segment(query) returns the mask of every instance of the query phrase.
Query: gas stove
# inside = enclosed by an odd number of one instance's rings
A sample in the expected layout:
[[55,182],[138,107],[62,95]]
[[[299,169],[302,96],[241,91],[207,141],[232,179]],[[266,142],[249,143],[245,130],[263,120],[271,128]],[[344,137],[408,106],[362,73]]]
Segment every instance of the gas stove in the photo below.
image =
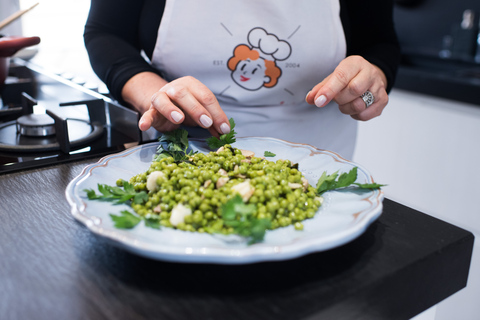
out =
[[149,133],[142,133],[138,128],[138,113],[119,104],[108,96],[72,81],[65,77],[19,59],[13,59],[10,68],[9,75],[4,86],[0,91],[0,174],[46,166],[65,162],[97,157],[121,151],[131,146],[155,140],[156,136]]

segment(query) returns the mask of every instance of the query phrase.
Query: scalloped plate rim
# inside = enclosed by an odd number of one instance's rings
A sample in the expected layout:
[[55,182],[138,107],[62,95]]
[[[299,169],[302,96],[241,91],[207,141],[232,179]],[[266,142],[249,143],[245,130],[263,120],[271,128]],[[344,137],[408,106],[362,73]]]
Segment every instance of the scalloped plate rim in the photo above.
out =
[[[194,263],[243,264],[260,262],[288,260],[312,253],[329,250],[345,244],[359,237],[382,213],[384,195],[382,190],[373,190],[367,201],[371,200],[372,207],[369,207],[359,223],[355,223],[347,229],[337,233],[333,236],[329,234],[327,242],[322,237],[295,240],[290,243],[277,245],[268,245],[261,243],[242,248],[183,247],[158,244],[143,241],[123,235],[128,231],[104,228],[98,220],[102,220],[95,216],[86,214],[84,207],[78,205],[77,200],[81,201],[74,192],[75,187],[83,181],[89,178],[88,172],[99,167],[106,167],[111,160],[128,156],[143,149],[158,146],[158,142],[152,142],[127,149],[121,152],[105,156],[96,162],[86,166],[68,185],[65,191],[66,198],[71,207],[71,213],[76,220],[87,227],[95,235],[106,240],[111,244],[136,254],[153,259],[173,262]],[[371,175],[361,166],[351,161],[346,160],[334,152],[317,148],[307,144],[295,143],[268,137],[241,137],[236,141],[259,140],[268,140],[284,144],[304,147],[316,152],[333,157],[336,161],[358,167],[358,170],[363,172],[373,182]],[[192,142],[203,143],[204,139],[188,139]],[[188,232],[170,229],[177,232]]]

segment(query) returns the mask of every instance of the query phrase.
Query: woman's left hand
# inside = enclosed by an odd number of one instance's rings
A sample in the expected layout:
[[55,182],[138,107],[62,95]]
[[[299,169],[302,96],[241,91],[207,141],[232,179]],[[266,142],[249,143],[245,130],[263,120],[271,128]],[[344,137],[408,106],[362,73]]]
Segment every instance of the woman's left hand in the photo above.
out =
[[[376,66],[359,56],[349,56],[340,62],[335,71],[317,85],[307,94],[306,99],[307,103],[314,104],[318,107],[323,107],[333,100],[338,104],[341,112],[350,116],[355,119],[364,121],[369,120],[380,115],[388,102],[388,95],[386,91],[387,81],[384,73]],[[369,90],[374,96],[374,101],[369,107],[360,96]]]

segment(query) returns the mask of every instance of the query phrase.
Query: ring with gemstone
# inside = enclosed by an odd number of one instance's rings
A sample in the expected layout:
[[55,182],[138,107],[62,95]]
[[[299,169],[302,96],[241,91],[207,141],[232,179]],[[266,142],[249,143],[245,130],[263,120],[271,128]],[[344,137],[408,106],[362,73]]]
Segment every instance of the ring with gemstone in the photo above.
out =
[[367,108],[374,103],[375,99],[373,95],[370,91],[367,90],[364,94],[361,95],[361,97],[365,103]]

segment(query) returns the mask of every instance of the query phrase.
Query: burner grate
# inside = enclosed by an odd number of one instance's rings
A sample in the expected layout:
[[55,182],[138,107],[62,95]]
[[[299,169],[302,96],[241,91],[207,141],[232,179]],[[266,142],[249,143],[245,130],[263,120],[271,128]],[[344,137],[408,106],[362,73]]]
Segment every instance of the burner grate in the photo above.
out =
[[[137,125],[139,116],[137,112],[124,107],[107,97],[68,80],[56,74],[50,73],[28,62],[14,59],[14,65],[10,67],[11,74],[0,92],[2,103],[0,107],[0,174],[19,170],[42,167],[53,164],[101,156],[124,150],[129,145],[143,143],[144,137]],[[147,141],[153,141],[147,135]]]

